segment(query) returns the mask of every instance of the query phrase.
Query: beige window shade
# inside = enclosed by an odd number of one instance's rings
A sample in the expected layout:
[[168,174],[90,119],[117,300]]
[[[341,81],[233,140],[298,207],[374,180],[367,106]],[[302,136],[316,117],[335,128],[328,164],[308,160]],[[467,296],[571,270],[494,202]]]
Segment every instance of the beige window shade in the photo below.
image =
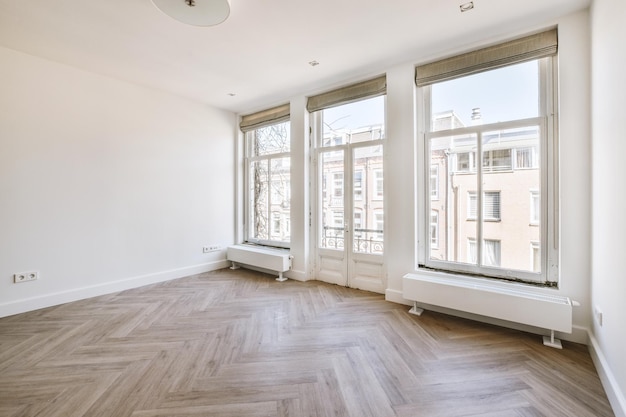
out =
[[268,125],[286,121],[288,121],[290,116],[290,104],[285,104],[280,106],[243,116],[240,123],[240,129],[245,132],[257,129]]
[[386,93],[386,76],[383,75],[377,78],[348,86],[335,90],[321,94],[309,97],[307,103],[307,111],[312,112],[369,97],[379,96]]
[[419,87],[476,73],[509,65],[557,54],[558,41],[556,29],[543,32],[511,41],[427,64],[421,65],[416,68],[416,83]]

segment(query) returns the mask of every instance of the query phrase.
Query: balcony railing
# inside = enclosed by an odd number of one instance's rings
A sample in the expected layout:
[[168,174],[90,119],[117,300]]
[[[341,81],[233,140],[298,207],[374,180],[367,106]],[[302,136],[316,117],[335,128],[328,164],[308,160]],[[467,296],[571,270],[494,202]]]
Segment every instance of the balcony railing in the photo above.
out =
[[[371,229],[355,228],[353,239],[353,252],[358,253],[383,254],[384,251],[383,230],[377,229]],[[321,241],[321,248],[344,250],[345,245],[344,227],[340,227],[324,226],[323,231],[323,235]]]

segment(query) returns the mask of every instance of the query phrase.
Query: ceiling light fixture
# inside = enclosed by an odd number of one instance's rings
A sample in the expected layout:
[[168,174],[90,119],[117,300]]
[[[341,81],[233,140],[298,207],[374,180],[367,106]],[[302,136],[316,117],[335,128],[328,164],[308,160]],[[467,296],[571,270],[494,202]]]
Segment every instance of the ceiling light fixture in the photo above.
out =
[[473,1],[471,1],[460,5],[460,10],[461,12],[465,12],[473,9],[474,8],[474,4]]
[[167,15],[185,24],[196,26],[205,27],[217,25],[225,21],[228,17],[230,13],[230,0],[152,0],[153,4],[161,11]]

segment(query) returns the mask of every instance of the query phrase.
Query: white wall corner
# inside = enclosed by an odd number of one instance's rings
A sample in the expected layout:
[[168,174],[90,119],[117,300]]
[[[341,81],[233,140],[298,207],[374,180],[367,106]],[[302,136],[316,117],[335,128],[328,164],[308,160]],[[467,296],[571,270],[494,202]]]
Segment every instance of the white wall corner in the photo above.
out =
[[96,285],[88,286],[55,293],[13,301],[8,303],[0,304],[0,318],[80,300],[113,293],[139,287],[171,280],[202,273],[225,268],[231,263],[224,259],[218,261],[148,274]]
[[626,398],[613,373],[604,354],[601,349],[599,344],[592,332],[588,329],[588,334],[589,342],[588,346],[590,354],[597,371],[614,413],[616,417],[626,417]]

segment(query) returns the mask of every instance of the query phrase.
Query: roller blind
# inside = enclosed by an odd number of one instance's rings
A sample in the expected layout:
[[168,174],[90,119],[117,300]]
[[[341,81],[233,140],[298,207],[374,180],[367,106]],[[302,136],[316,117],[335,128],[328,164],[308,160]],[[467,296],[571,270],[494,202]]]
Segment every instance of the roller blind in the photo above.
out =
[[309,97],[307,103],[307,111],[313,112],[346,103],[369,97],[379,96],[386,93],[386,76],[383,75],[377,78],[343,87],[332,91]]
[[240,129],[245,132],[257,129],[261,127],[280,122],[288,121],[290,116],[290,104],[286,104],[251,114],[243,116],[240,123]]
[[557,29],[552,29],[547,31],[478,50],[416,67],[416,85],[419,87],[496,68],[557,54],[558,42]]

